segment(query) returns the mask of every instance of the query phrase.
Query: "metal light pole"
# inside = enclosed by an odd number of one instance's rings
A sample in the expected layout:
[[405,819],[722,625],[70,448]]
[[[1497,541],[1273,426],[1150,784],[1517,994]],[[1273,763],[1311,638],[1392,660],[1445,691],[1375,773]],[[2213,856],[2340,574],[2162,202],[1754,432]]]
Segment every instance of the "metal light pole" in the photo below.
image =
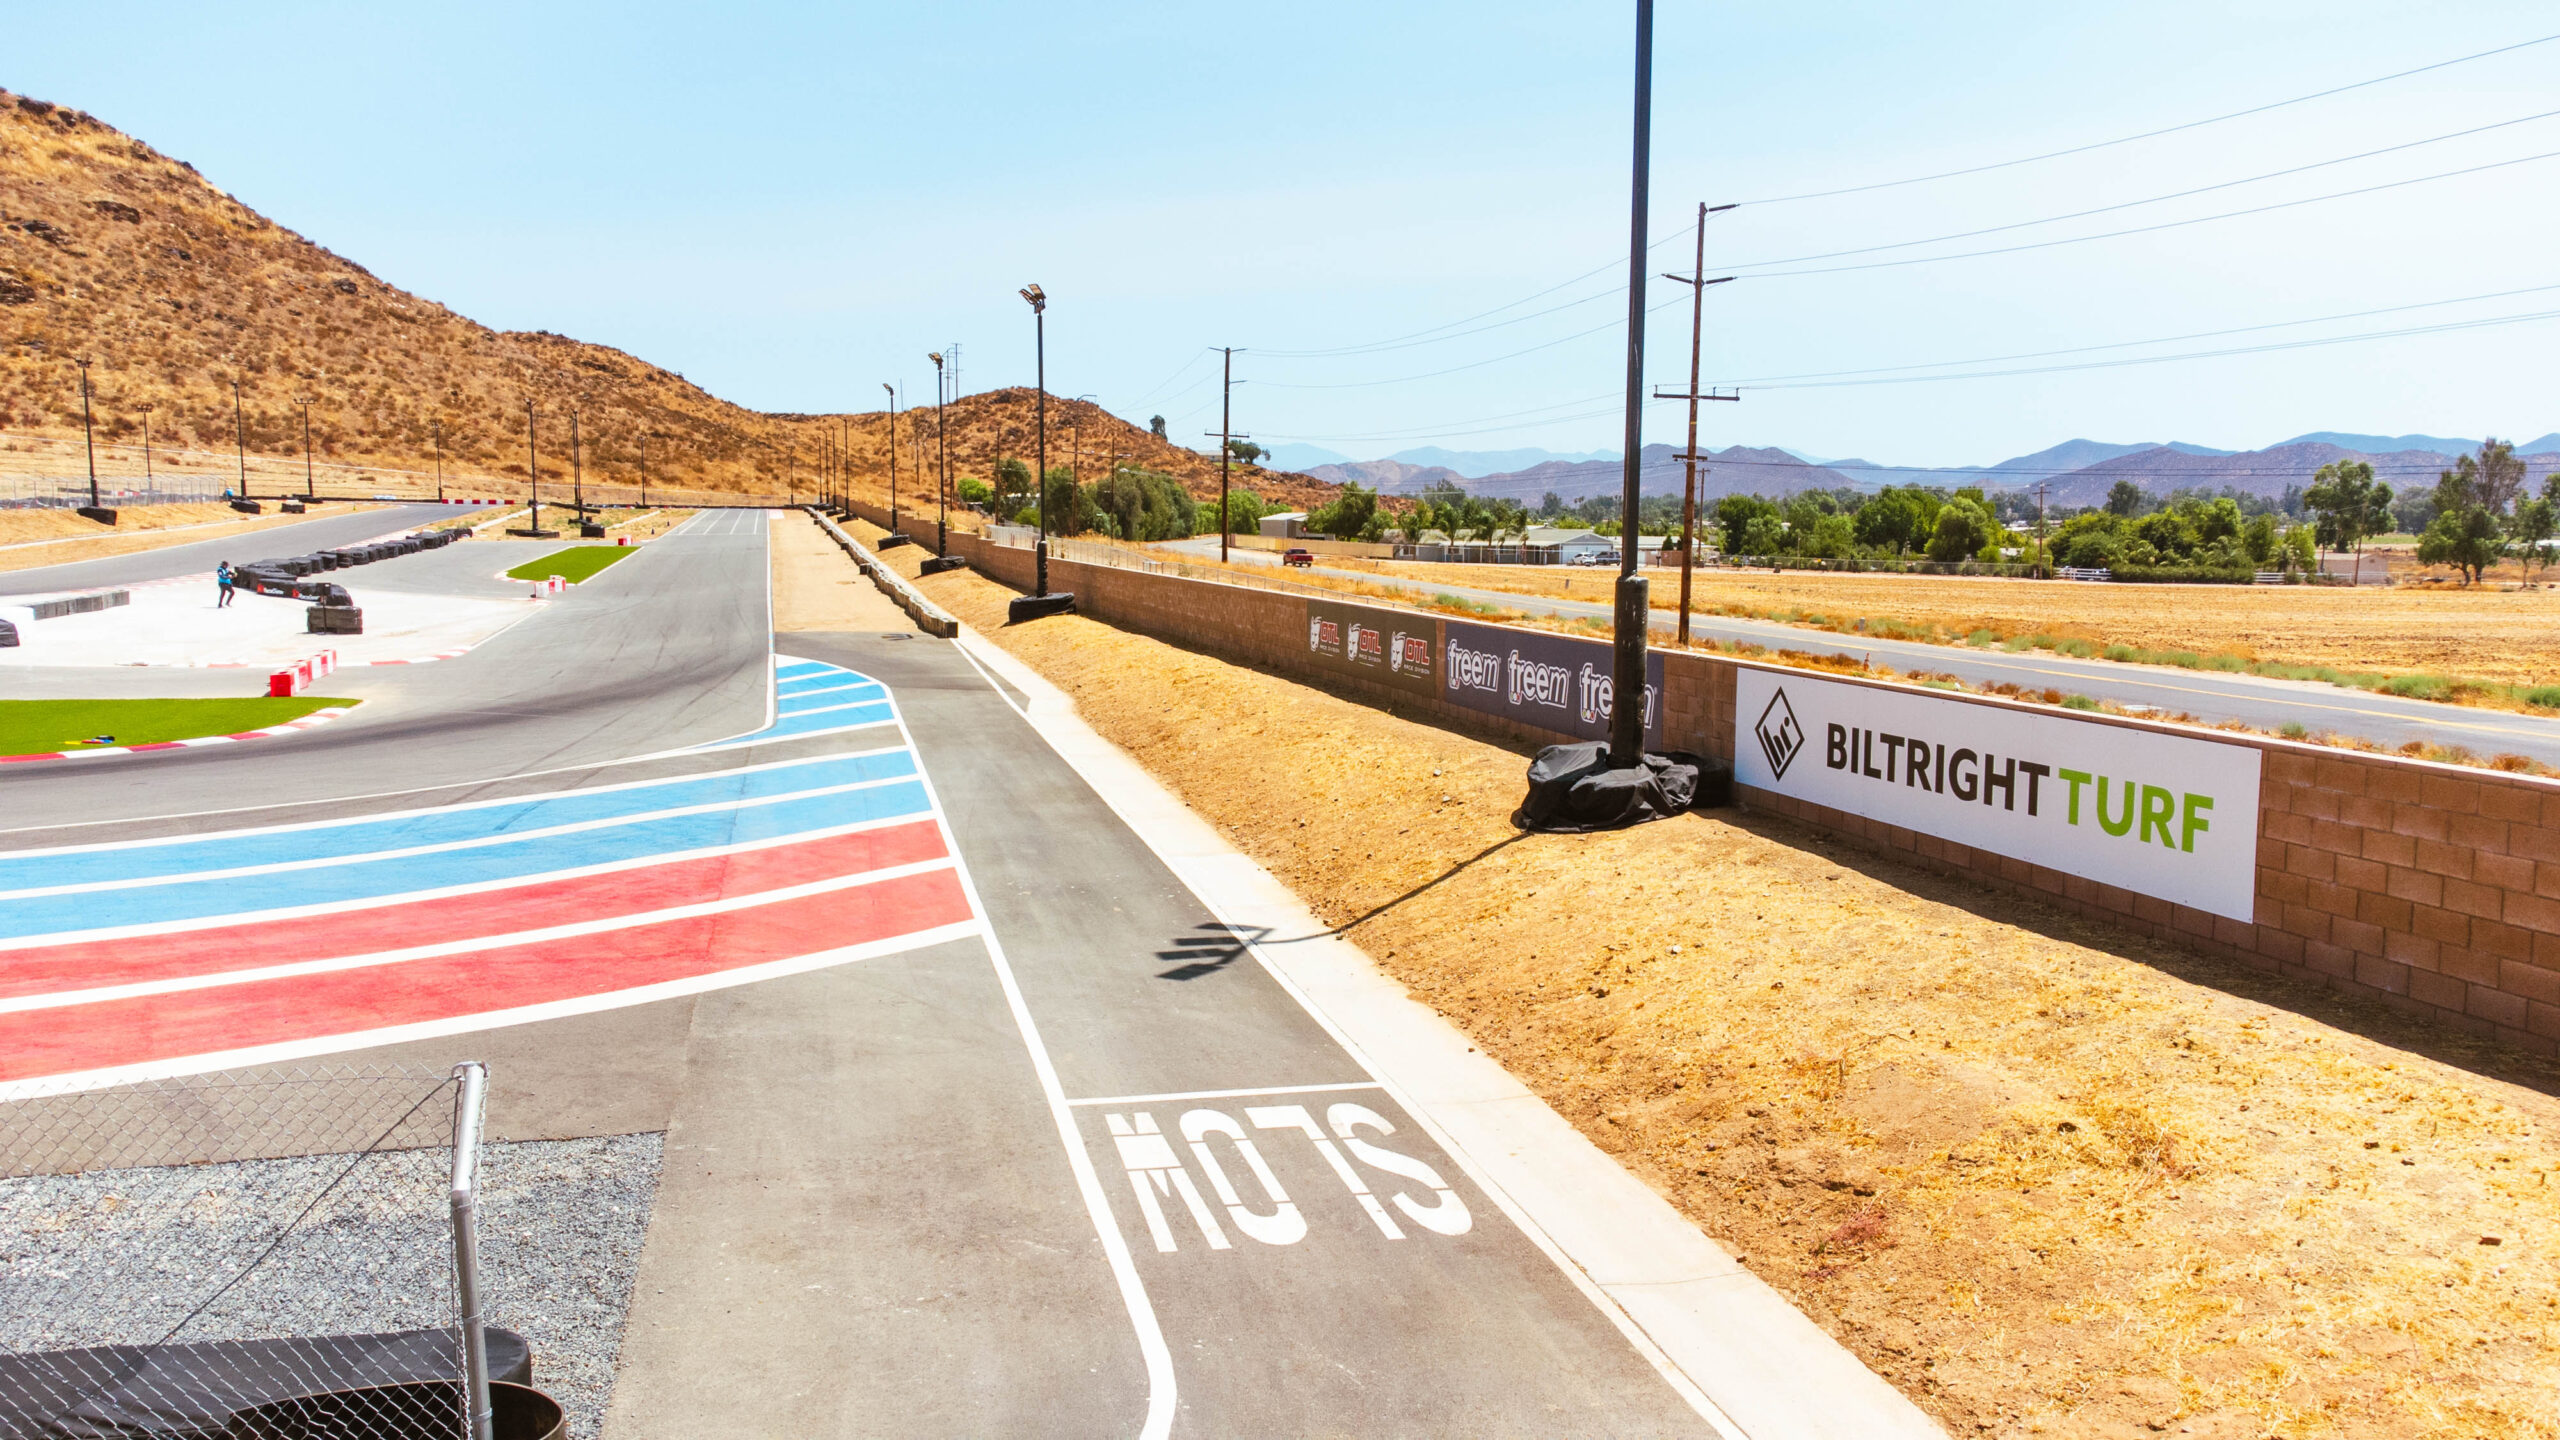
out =
[[83,405],[84,445],[87,456],[90,509],[101,509],[95,461],[89,378],[90,359],[83,357],[75,362],[80,370],[81,397]]
[[1035,283],[1018,291],[1035,312],[1035,384],[1037,431],[1035,487],[1038,495],[1038,535],[1035,556],[1035,594],[1045,598],[1049,593],[1047,570],[1049,518],[1046,466],[1045,385],[1045,292]]
[[146,472],[146,493],[157,491],[153,476],[150,433],[151,407],[143,407],[143,420],[144,442],[143,448]]
[[640,484],[639,507],[644,510],[648,507],[646,491],[649,476],[648,463],[648,441],[651,433],[644,430],[640,438]]
[[590,519],[583,503],[582,474],[582,447],[580,435],[580,413],[574,406],[571,411],[573,450],[573,507],[583,525]]
[[438,503],[443,503],[445,499],[445,482],[442,470],[441,449],[441,419],[431,419],[431,430],[433,438],[435,457],[436,489]]
[[245,426],[243,417],[240,381],[235,377],[233,384],[235,395],[235,443],[237,448],[239,488],[238,498],[248,499],[245,463]]
[[937,555],[947,554],[949,481],[948,466],[946,393],[943,353],[935,352],[929,355],[936,368],[937,394],[936,470],[937,474]]
[[527,419],[528,472],[529,482],[529,506],[528,533],[538,538],[541,530],[538,485],[538,456],[536,442],[536,413],[534,403],[529,399],[525,404]]
[[297,397],[294,401],[301,409],[303,428],[305,433],[306,465],[306,500],[316,498],[316,481],[312,457],[312,443],[309,419],[309,407],[316,403],[316,398]]
[[888,532],[893,534],[897,533],[897,448],[896,423],[898,416],[897,392],[892,384],[883,381],[883,389],[891,397],[888,421],[889,491],[890,499]]
[[1648,220],[1650,115],[1654,0],[1637,0],[1633,107],[1628,301],[1620,567],[1614,610],[1613,702],[1609,765],[1621,770],[1641,765],[1644,731],[1647,627],[1649,623],[1648,581],[1639,573],[1636,522],[1640,507],[1646,261]]

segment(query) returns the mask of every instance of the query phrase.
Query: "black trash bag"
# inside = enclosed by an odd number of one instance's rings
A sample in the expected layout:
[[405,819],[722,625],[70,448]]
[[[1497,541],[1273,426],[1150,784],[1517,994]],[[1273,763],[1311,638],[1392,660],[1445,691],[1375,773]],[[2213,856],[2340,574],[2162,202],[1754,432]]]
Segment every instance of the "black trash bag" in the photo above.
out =
[[1637,767],[1608,768],[1608,746],[1600,741],[1547,746],[1534,758],[1528,773],[1528,793],[1512,820],[1520,829],[1548,833],[1579,833],[1624,827],[1680,813],[1703,800],[1714,804],[1717,790],[1730,797],[1730,770],[1721,761],[1684,752],[1645,754]]

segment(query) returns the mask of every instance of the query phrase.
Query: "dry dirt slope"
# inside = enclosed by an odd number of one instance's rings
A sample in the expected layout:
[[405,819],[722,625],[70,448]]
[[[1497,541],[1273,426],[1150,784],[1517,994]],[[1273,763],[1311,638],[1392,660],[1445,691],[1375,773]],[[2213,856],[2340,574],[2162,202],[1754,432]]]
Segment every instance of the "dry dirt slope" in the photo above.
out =
[[[138,436],[144,407],[151,408],[154,444],[233,447],[233,379],[241,380],[249,449],[276,455],[301,448],[297,395],[311,396],[315,446],[326,459],[426,468],[440,423],[448,463],[471,473],[523,476],[526,400],[541,409],[544,477],[567,478],[567,410],[579,407],[589,478],[636,479],[644,431],[657,482],[728,490],[779,489],[790,474],[808,487],[831,447],[886,498],[888,415],[769,415],[726,402],[647,360],[545,332],[498,332],[392,285],[230,198],[190,167],[82,112],[0,90],[0,429],[78,435],[81,421],[76,357],[90,356],[98,424],[110,441]],[[1177,474],[1197,493],[1215,493],[1216,463],[1083,403],[1050,397],[1051,463],[1069,464],[1079,435],[1088,457],[1115,451]],[[988,474],[996,457],[1033,453],[1033,391],[1018,388],[965,397],[949,414],[959,473]],[[1238,480],[1303,502],[1332,492],[1317,481],[1253,473]],[[918,426],[900,421],[901,467],[912,484]]]

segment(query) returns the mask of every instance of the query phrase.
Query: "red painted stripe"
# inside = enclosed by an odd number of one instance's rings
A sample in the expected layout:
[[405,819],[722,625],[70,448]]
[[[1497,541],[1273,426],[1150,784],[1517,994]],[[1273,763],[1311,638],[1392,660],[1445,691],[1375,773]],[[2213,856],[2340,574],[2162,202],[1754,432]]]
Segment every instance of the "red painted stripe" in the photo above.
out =
[[143,752],[187,748],[189,741],[172,741],[170,742],[156,742],[131,745],[123,748],[133,752]]
[[499,937],[531,929],[713,901],[942,857],[946,852],[935,822],[926,820],[843,836],[589,876],[335,913],[21,950],[0,950],[0,998],[11,998],[475,939]]
[[947,869],[758,907],[584,937],[348,971],[0,1016],[0,1080],[13,1080],[453,1018],[613,992],[782,960],[964,921],[972,914],[955,872]]

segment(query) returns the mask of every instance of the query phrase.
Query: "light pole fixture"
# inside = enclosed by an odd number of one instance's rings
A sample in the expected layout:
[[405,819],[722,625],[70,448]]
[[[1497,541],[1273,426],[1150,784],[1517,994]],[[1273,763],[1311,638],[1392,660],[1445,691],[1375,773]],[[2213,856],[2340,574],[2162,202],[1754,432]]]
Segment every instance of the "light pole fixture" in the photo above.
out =
[[1049,488],[1046,463],[1045,292],[1034,283],[1018,291],[1035,314],[1035,393],[1037,428],[1035,483],[1039,494],[1039,531],[1035,559],[1035,594],[1014,599],[1008,606],[1009,620],[1016,622],[1074,610],[1073,594],[1051,594],[1048,579]]
[[89,377],[91,358],[83,357],[76,361],[80,371],[80,384],[83,409],[84,447],[86,452],[89,487],[89,511],[102,511],[95,461]]
[[306,500],[316,498],[316,481],[312,455],[312,442],[309,418],[309,407],[316,403],[316,398],[296,397],[293,402],[301,408],[303,429],[305,434],[306,464]]
[[937,557],[948,553],[948,505],[950,486],[948,468],[945,357],[941,352],[932,352],[929,357],[935,365],[937,386],[936,416],[937,474]]
[[884,381],[882,387],[889,397],[890,403],[888,418],[889,486],[890,502],[888,532],[892,537],[898,532],[897,464],[897,439],[896,426],[899,408],[896,387]]

